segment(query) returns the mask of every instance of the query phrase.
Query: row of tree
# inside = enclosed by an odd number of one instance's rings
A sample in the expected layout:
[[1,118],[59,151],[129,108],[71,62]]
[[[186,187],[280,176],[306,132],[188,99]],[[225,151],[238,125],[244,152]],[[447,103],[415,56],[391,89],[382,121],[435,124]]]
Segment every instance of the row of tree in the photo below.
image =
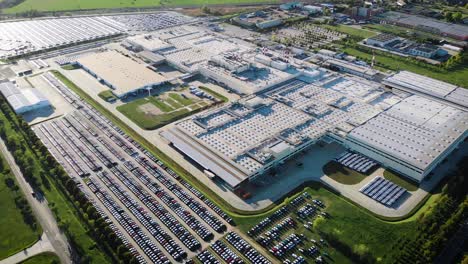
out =
[[466,174],[468,170],[468,157],[465,157],[458,165],[457,171],[447,176],[447,180],[442,189],[442,195],[426,214],[421,214],[418,218],[418,235],[398,242],[399,246],[395,255],[395,259],[394,263],[432,263],[435,258],[443,249],[450,238],[456,233],[462,222],[468,218],[468,198],[467,194],[468,186],[468,178]]
[[[37,193],[42,193],[43,188],[50,189],[50,184],[49,179],[55,183],[54,185],[64,194],[75,209],[75,214],[88,229],[88,233],[94,240],[99,242],[99,247],[109,255],[113,260],[113,262],[128,263],[136,263],[136,260],[122,241],[113,231],[97,211],[77,185],[50,153],[26,122],[19,116],[15,114],[6,101],[4,97],[0,95],[0,135],[6,144],[16,161],[25,178]],[[70,243],[75,251],[80,263],[88,263],[92,260],[86,253],[86,249],[82,248],[76,238],[76,234],[72,233],[69,229],[69,225],[66,220],[61,219],[61,217],[54,208],[54,203],[50,204],[52,210],[56,213],[56,217],[60,227],[65,232]],[[30,209],[28,210],[27,202],[23,199],[18,199],[17,204],[20,208],[25,208],[25,213],[31,214]]]

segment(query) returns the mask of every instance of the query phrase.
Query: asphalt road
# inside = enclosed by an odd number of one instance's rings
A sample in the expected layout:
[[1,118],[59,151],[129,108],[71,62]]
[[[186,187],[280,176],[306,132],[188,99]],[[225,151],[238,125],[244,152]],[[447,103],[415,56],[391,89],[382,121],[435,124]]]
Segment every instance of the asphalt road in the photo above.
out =
[[36,217],[44,232],[51,244],[55,252],[60,259],[62,263],[72,263],[68,242],[64,234],[60,230],[54,217],[53,213],[49,208],[46,200],[39,201],[31,195],[30,187],[24,178],[21,171],[15,161],[13,157],[6,147],[4,141],[0,138],[0,149],[4,157],[8,163],[11,169],[11,171],[15,176],[19,185],[22,190]]

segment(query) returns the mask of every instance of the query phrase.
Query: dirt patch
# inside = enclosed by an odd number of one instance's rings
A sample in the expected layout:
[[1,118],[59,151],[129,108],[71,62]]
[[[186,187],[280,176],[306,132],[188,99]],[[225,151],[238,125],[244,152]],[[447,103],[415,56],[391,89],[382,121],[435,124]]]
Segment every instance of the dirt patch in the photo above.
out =
[[139,106],[138,105],[138,110],[146,115],[147,115],[155,116],[160,115],[164,113],[157,107],[154,104],[150,103],[146,103]]

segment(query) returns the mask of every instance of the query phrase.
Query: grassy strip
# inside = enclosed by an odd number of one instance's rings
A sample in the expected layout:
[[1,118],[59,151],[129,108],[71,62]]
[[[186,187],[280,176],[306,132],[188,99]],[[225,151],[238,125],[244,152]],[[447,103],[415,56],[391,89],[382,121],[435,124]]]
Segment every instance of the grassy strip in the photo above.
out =
[[340,183],[348,185],[352,185],[357,184],[363,180],[368,176],[366,175],[358,172],[354,170],[352,170],[346,167],[335,161],[331,161],[323,167],[323,171],[327,176]]
[[22,215],[19,202],[24,200],[24,195],[18,186],[15,178],[10,171],[9,167],[1,155],[0,158],[0,210],[1,214],[0,221],[0,259],[6,258],[34,244],[43,232],[39,224],[31,225],[27,224],[23,215]]
[[60,263],[59,259],[54,253],[50,253],[46,252],[48,253],[42,253],[29,258],[22,262],[19,263],[21,264],[56,264]]
[[79,67],[73,64],[68,64],[61,67],[61,68],[65,70],[72,70],[79,69]]
[[418,185],[414,182],[410,181],[409,179],[405,178],[397,173],[393,171],[386,169],[383,174],[384,178],[391,181],[396,184],[408,190],[409,191],[415,191],[418,189]]
[[225,103],[229,101],[230,100],[226,97],[208,88],[204,86],[199,86],[199,90],[200,89],[210,94],[214,97],[220,100]]
[[98,94],[99,97],[105,101],[108,102],[117,100],[117,97],[111,92],[113,91],[107,90],[105,91],[103,91]]

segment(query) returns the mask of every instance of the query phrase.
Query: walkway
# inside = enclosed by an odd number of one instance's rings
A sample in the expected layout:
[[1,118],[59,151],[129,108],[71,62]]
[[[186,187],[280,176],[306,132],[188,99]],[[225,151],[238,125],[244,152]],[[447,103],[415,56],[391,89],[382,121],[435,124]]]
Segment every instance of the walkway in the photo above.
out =
[[48,252],[55,252],[55,251],[50,242],[48,236],[44,233],[43,233],[40,240],[30,247],[19,252],[5,259],[0,261],[0,264],[15,264],[23,261],[31,257],[41,253]]

